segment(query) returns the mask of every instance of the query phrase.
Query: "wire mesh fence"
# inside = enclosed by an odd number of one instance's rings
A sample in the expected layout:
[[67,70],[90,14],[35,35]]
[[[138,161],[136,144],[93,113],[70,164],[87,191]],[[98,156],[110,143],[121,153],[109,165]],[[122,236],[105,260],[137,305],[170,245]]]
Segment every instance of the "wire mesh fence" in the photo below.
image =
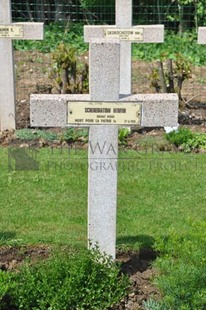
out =
[[[20,112],[23,105],[28,103],[30,93],[39,92],[55,92],[55,87],[52,86],[54,82],[52,75],[52,64],[51,50],[52,42],[63,41],[73,44],[77,42],[81,38],[83,43],[83,25],[90,24],[108,25],[115,24],[115,0],[53,0],[55,1],[41,0],[26,1],[20,0],[12,0],[12,17],[13,21],[24,21],[44,22],[45,29],[50,31],[41,44],[41,48],[34,50],[27,48],[20,48],[15,51],[17,100]],[[191,0],[158,0],[154,1],[150,0],[133,0],[133,16],[132,25],[141,25],[164,24],[165,28],[165,43],[162,44],[164,52],[168,49],[168,57],[176,52],[177,48],[182,44],[182,52],[187,60],[193,60],[190,77],[184,82],[183,93],[187,102],[194,98],[199,101],[206,102],[206,71],[204,65],[206,58],[196,43],[198,26],[203,26],[206,21],[206,0],[195,1]],[[150,60],[155,52],[154,49],[140,47],[138,55],[144,55],[146,59],[135,57],[133,64],[133,92],[138,93],[142,93],[155,92],[151,87],[151,73],[154,66],[154,61]],[[179,34],[180,40],[177,42],[167,39],[170,34]],[[78,59],[84,62],[87,57],[86,48],[83,54]],[[70,36],[70,29],[79,33],[78,39],[74,36]],[[58,29],[61,30],[62,36],[58,35]],[[190,48],[193,53],[191,57]],[[18,46],[18,42],[15,42],[16,46]],[[136,55],[134,51],[132,55]]]
[[[30,1],[16,0],[12,0],[12,13],[14,21],[40,21],[47,24],[53,22],[79,22],[93,24],[104,23],[111,24],[115,24],[115,0],[56,0],[52,1],[40,0]],[[165,24],[166,29],[171,29],[175,30],[182,27],[184,29],[188,30],[201,25],[205,22],[206,17],[205,0],[196,1],[194,0],[155,0],[133,0],[133,24]]]

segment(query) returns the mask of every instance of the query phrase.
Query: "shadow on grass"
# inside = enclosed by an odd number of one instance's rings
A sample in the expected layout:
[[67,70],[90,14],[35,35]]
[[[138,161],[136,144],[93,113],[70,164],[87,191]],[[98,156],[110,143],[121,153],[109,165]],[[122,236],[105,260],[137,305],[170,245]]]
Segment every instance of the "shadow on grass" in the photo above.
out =
[[121,269],[123,273],[130,276],[135,274],[138,272],[142,273],[150,268],[153,261],[157,258],[158,254],[153,248],[155,240],[153,237],[146,235],[139,235],[135,236],[125,236],[117,238],[117,246],[119,249],[117,252],[117,258],[121,263]]
[[121,248],[121,246],[125,247],[129,249],[130,247],[131,249],[138,248],[152,248],[154,244],[155,240],[153,237],[146,235],[137,235],[135,236],[126,236],[118,237],[117,240],[117,246]]
[[0,243],[4,243],[13,239],[14,239],[14,238],[16,235],[16,233],[11,231],[3,231],[5,232],[0,231]]

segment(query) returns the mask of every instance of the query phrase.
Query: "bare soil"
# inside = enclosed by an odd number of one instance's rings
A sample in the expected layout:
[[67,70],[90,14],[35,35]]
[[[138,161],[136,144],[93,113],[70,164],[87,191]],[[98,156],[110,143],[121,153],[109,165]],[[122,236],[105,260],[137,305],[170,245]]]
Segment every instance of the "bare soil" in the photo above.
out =
[[[16,91],[17,113],[17,128],[30,128],[29,105],[29,96],[33,93],[58,93],[52,73],[52,62],[50,54],[43,54],[35,51],[22,52],[16,51],[15,54],[16,78]],[[206,125],[206,67],[193,67],[192,70],[191,78],[183,83],[183,89],[182,94],[186,104],[186,107],[180,111],[179,120],[180,124],[195,125]],[[148,64],[146,61],[133,61],[132,66],[132,89],[133,93],[155,93],[155,90],[150,86],[151,82],[149,76],[151,73],[151,68],[155,66],[155,63]],[[88,61],[88,56],[84,55],[79,60],[82,64]]]
[[[111,308],[110,310],[120,310],[127,309],[132,310],[139,309],[143,309],[143,301],[145,301],[152,296],[157,299],[160,298],[160,294],[158,290],[151,282],[153,278],[158,272],[152,267],[151,262],[156,258],[156,254],[153,249],[146,248],[141,250],[138,252],[117,252],[117,260],[121,265],[121,269],[123,273],[129,276],[131,284],[130,292],[126,298],[117,306]],[[25,261],[30,262],[30,264],[33,264],[40,260],[44,260],[48,258],[51,253],[51,248],[47,246],[43,245],[34,245],[32,246],[4,246],[0,247],[0,270],[7,271],[7,272],[14,271],[18,271],[19,267],[23,265]]]

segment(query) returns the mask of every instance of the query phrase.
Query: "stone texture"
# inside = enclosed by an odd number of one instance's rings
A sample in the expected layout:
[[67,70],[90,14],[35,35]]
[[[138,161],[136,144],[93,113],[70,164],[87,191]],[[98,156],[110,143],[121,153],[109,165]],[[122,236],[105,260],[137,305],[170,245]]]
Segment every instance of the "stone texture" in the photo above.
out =
[[[101,251],[110,255],[115,259],[116,251],[116,219],[117,197],[117,169],[118,147],[118,126],[91,126],[89,133],[88,184],[88,239],[92,242],[92,246],[98,243]],[[90,43],[90,80],[91,100],[98,101],[104,101],[108,100],[115,101],[119,99],[120,55],[120,44],[113,40],[107,41],[98,40]]]
[[117,181],[118,135],[118,126],[99,126],[91,126],[89,132],[88,177],[88,238],[92,243],[93,247],[97,242],[101,251],[110,255],[115,259],[116,249],[116,220],[117,198]]
[[90,88],[91,100],[97,101],[118,100],[119,98],[119,86],[120,72],[119,68],[120,56],[120,43],[116,40],[102,40],[96,39],[98,40],[92,40],[90,46],[89,58],[90,60],[90,74],[89,79],[90,83],[89,84]]
[[24,36],[23,38],[19,38],[17,39],[24,40],[43,40],[44,36],[44,25],[43,23],[39,23],[35,22],[28,23],[24,22],[26,23],[15,23],[11,25],[14,25],[23,26]]
[[116,16],[116,27],[123,28],[130,28],[132,25],[132,0],[116,0],[115,8]]
[[198,30],[198,44],[206,44],[206,27],[199,27]]
[[[13,57],[12,44],[11,40],[3,39],[0,38],[0,62],[1,66],[0,75],[0,99],[1,97],[0,104],[0,130],[3,131],[7,129],[15,129],[16,127],[15,114],[16,116],[15,105],[15,99],[14,76],[14,68],[13,64],[14,62]],[[0,19],[0,24],[11,24],[11,10],[10,1],[6,0],[1,0]]]
[[[119,100],[126,103],[130,101],[138,102],[142,104],[142,116],[141,127],[174,127],[178,126],[178,96],[175,94],[137,94],[135,95],[127,96]],[[86,101],[92,99],[89,95],[49,95],[37,94],[31,95],[30,104],[30,109],[31,127],[56,127],[58,126],[63,127],[67,126],[67,102],[72,101]],[[93,100],[98,101],[103,101],[104,92],[101,92],[98,100],[98,96],[94,96]],[[94,127],[96,131],[96,126],[94,126]],[[111,89],[110,92],[111,95]]]
[[[134,26],[134,28],[143,28],[144,30],[144,36],[143,43],[163,43],[164,41],[164,25],[145,25],[141,26],[142,25],[138,26]],[[138,43],[137,41],[136,43]]]
[[[3,131],[9,129],[16,129],[16,111],[15,107],[16,103],[15,97],[14,70],[14,65],[12,43],[12,39],[8,38],[0,38],[0,62],[3,67],[3,70],[0,70],[0,123],[0,130]],[[16,25],[23,25],[24,29],[24,38],[21,40],[28,39],[43,39],[43,23],[16,23]],[[6,0],[1,0],[0,20],[0,24],[15,25],[11,23],[11,6],[10,1]]]
[[67,127],[67,102],[71,101],[86,100],[90,100],[90,95],[78,95],[74,94],[70,95],[61,95],[37,94],[33,94],[30,98],[30,122],[32,127]]
[[[122,40],[120,47],[121,45],[120,60],[120,94],[124,94],[128,95],[132,93],[131,88],[132,84],[131,77],[132,76],[131,71],[131,43],[129,42],[123,42]],[[116,27],[123,28],[131,28],[132,24],[132,0],[116,0]]]
[[[143,28],[144,32],[143,43],[162,43],[164,40],[164,26],[162,25],[139,26],[131,27],[132,21],[132,0],[116,0],[116,26],[114,25],[110,26],[106,25],[102,26],[84,26],[84,38],[85,42],[90,42],[95,39],[104,39],[104,30],[108,28],[113,28],[111,29],[120,28]],[[122,95],[130,95],[131,93],[131,42],[127,41],[121,41],[120,68],[120,89],[119,93]],[[141,43],[138,41],[132,41],[135,43]]]
[[[132,29],[143,28],[144,30],[144,35],[143,42],[135,41],[133,42],[136,43],[163,43],[164,41],[164,25],[140,25],[131,27]],[[109,26],[102,25],[104,26],[100,26],[94,25],[96,26],[84,26],[84,38],[85,42],[91,42],[91,40],[96,39],[104,38],[104,30],[109,28],[113,29],[117,28],[115,25]]]
[[141,127],[174,127],[178,126],[178,98],[177,94],[138,94],[130,96],[121,99],[121,101],[131,101],[138,102],[142,103],[142,114]]

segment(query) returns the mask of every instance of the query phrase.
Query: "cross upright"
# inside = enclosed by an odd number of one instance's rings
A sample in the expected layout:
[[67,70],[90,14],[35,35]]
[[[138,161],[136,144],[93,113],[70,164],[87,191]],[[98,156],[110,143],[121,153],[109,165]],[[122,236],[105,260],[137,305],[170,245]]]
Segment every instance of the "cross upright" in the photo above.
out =
[[10,0],[0,0],[0,61],[1,65],[0,76],[0,131],[14,129],[16,128],[16,112],[15,105],[16,107],[15,92],[15,78],[13,54],[12,43],[12,39],[25,40],[43,40],[43,23],[12,23],[11,10],[11,4]]
[[[132,84],[131,79],[131,43],[162,43],[164,40],[164,25],[146,25],[132,26],[132,12],[133,0],[116,0],[115,9],[116,25],[109,26],[103,25],[105,26],[84,26],[84,34],[85,42],[89,42],[96,38],[109,38],[110,36],[118,38],[121,42],[120,65],[120,95],[128,95],[132,92],[131,88]],[[130,34],[131,31],[134,34]]]
[[[120,30],[115,26],[110,27],[102,26],[85,26],[85,39],[89,44],[89,94],[55,95],[31,94],[30,105],[30,118],[32,127],[54,127],[89,126],[88,159],[88,237],[92,246],[98,243],[101,252],[105,252],[115,258],[116,250],[116,222],[117,200],[117,178],[118,156],[118,126],[124,126],[139,125],[145,127],[176,127],[178,123],[178,94],[158,94],[130,95],[130,89],[120,90],[121,71],[131,72],[131,62],[126,69],[122,50],[125,44],[128,49],[128,41],[147,42],[161,42],[163,38],[163,26],[138,26],[127,29],[121,28]],[[131,0],[117,0],[116,4],[121,4],[122,10],[116,15],[120,17],[120,13],[124,16],[124,4],[131,9]],[[127,59],[131,59],[131,48],[124,53],[130,54]],[[119,96],[124,92],[124,96]]]
[[177,126],[178,118],[178,98],[176,94],[159,94],[131,95],[119,100],[120,58],[120,44],[119,40],[106,39],[97,39],[90,42],[90,50],[89,54],[90,68],[89,85],[90,83],[90,94],[79,95],[77,94],[54,95],[38,94],[31,95],[30,103],[31,123],[31,127],[48,127],[89,126],[88,163],[88,239],[92,242],[92,246],[98,243],[101,252],[105,252],[115,258],[116,250],[116,221],[117,199],[117,177],[118,155],[118,125],[140,125],[146,127],[160,127],[169,126],[173,127]]

